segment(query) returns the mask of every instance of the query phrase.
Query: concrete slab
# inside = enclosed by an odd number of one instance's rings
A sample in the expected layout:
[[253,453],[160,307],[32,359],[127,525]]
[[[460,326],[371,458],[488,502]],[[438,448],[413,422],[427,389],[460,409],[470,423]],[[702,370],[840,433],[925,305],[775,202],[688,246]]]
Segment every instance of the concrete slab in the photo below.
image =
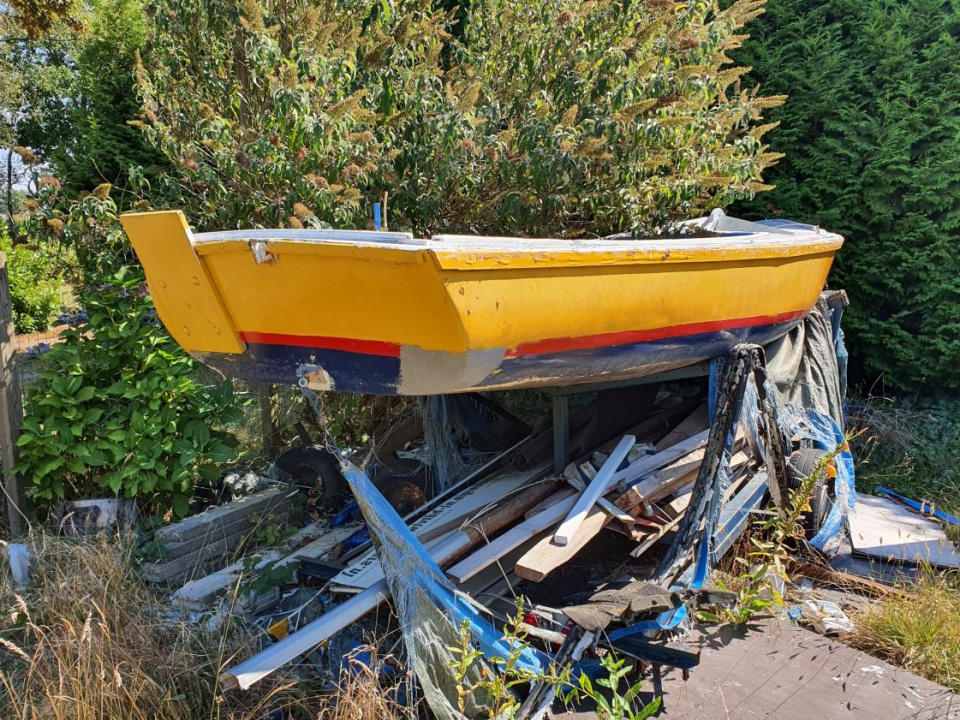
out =
[[[810,631],[770,619],[756,622],[746,631],[724,626],[693,637],[702,648],[700,666],[691,671],[690,678],[686,683],[678,670],[664,672],[664,710],[659,717],[689,720],[752,720],[775,717],[779,720],[907,720],[960,720],[960,697],[945,688]],[[575,720],[596,717],[591,711],[576,711],[558,714],[566,720]]]

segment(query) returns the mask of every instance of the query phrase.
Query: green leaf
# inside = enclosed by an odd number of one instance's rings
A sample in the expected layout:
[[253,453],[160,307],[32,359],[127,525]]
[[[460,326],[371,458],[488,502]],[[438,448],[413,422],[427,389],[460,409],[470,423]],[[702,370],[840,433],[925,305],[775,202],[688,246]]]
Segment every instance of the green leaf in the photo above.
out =
[[173,495],[172,500],[172,508],[177,517],[181,518],[186,517],[189,512],[190,506],[189,498],[185,495],[178,493]]
[[65,464],[66,469],[73,473],[80,475],[84,474],[87,470],[87,466],[78,458],[74,457],[72,458],[68,458]]
[[119,495],[122,484],[122,479],[119,473],[115,472],[108,475],[108,484],[111,490],[115,495]]

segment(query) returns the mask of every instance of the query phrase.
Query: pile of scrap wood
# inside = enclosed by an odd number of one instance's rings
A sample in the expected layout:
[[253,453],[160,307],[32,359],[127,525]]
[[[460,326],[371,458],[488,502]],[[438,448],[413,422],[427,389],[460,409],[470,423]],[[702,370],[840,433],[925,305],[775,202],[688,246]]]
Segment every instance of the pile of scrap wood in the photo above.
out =
[[159,583],[181,583],[200,574],[223,567],[234,553],[240,549],[263,523],[285,527],[297,523],[301,515],[302,503],[296,490],[286,487],[274,487],[217,506],[173,524],[157,529],[149,546],[150,553],[160,557],[158,561],[145,563],[143,567],[144,577],[149,581]]
[[[535,435],[504,452],[403,518],[410,531],[460,592],[485,604],[488,612],[501,620],[511,612],[516,595],[537,595],[538,585],[603,536],[629,545],[614,562],[629,565],[627,577],[611,577],[593,585],[584,581],[558,595],[555,606],[541,601],[532,608],[539,620],[530,633],[544,642],[563,642],[572,614],[584,619],[606,613],[609,620],[626,623],[676,605],[677,597],[665,600],[661,590],[647,606],[651,588],[638,586],[648,554],[655,554],[673,534],[685,514],[706,453],[709,433],[706,403],[662,402],[648,418],[572,463],[558,476],[545,461],[518,471],[514,463],[540,439]],[[222,679],[225,688],[247,688],[277,669],[300,658],[386,601],[391,593],[373,546],[366,544],[340,556],[323,589],[342,600],[330,610],[247,661],[227,670]],[[730,461],[730,481],[725,486],[726,503],[717,526],[713,549],[721,555],[745,528],[751,512],[766,498],[766,475],[758,470],[737,436]],[[619,648],[628,654],[688,669],[695,660],[688,650],[631,638],[622,640],[633,649]]]

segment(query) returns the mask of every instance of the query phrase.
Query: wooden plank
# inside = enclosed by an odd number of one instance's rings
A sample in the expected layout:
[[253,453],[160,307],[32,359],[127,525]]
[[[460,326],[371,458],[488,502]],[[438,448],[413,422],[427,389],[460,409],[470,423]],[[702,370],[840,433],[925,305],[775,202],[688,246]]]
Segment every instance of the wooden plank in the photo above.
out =
[[[705,454],[705,448],[700,448],[645,478],[625,491],[616,501],[617,507],[628,512],[642,503],[655,501],[671,494],[688,482],[692,482],[697,476]],[[738,452],[731,458],[730,465],[732,470],[750,459],[742,452]]]
[[[264,522],[268,517],[272,518],[272,522],[281,525],[287,525],[295,514],[294,497],[285,497],[280,499],[279,503],[259,512],[252,512],[246,515],[234,519],[227,523],[211,523],[203,534],[180,541],[161,541],[164,551],[163,561],[172,560],[189,554],[210,543],[222,540],[245,537],[256,527]],[[254,522],[253,517],[257,517],[258,521]]]
[[[282,567],[304,557],[318,559],[326,555],[357,530],[360,525],[352,525],[333,528],[322,527],[312,524],[300,531],[284,545],[288,548],[297,548],[285,555],[286,550],[278,548],[267,551],[253,566],[253,571],[259,570],[272,563],[277,567]],[[247,571],[248,560],[242,559],[225,568],[187,583],[173,594],[172,598],[174,602],[185,604],[189,608],[199,610],[236,585]]]
[[546,510],[557,503],[575,495],[575,491],[571,488],[566,488],[548,497],[527,511],[524,515],[524,519],[529,519],[537,514]]
[[576,535],[571,538],[571,542],[564,546],[557,545],[550,536],[544,538],[518,561],[515,567],[516,574],[525,579],[537,582],[541,581],[551,572],[568,561],[602,530],[610,518],[601,508],[594,507],[588,513]]
[[[669,532],[675,528],[681,521],[692,496],[692,488],[682,486],[679,494],[662,508],[671,514],[672,518],[658,529],[651,532],[641,540],[639,545],[631,551],[631,556],[636,558],[641,556]],[[749,456],[743,452],[738,452],[731,461],[731,466],[735,468],[749,460]],[[738,482],[734,481],[725,493],[725,503],[734,493]],[[696,473],[691,473],[689,480],[691,486],[696,477]]]
[[[597,505],[610,515],[625,524],[630,525],[638,522],[635,518],[619,508],[615,504],[603,497],[597,499]],[[563,477],[569,485],[581,493],[585,491],[587,487],[581,478],[576,475],[565,476]],[[577,468],[576,463],[572,467]]]
[[619,442],[588,486],[581,494],[567,517],[560,526],[554,535],[554,542],[559,545],[567,545],[577,532],[587,514],[596,503],[607,491],[619,466],[636,442],[636,437],[627,434]]
[[16,444],[23,416],[21,393],[16,367],[16,351],[14,339],[14,328],[5,253],[0,252],[0,456],[3,468],[7,521],[11,536],[20,536],[27,528],[31,513],[25,490],[19,478],[12,472],[18,458],[18,448]]
[[276,487],[234,500],[185,519],[177,523],[158,529],[154,536],[162,542],[179,542],[200,536],[211,531],[214,526],[226,524],[251,513],[268,511],[289,495],[295,495],[298,491],[285,487]]
[[222,690],[241,689],[245,690],[274,671],[308,652],[340,630],[358,620],[389,597],[386,579],[382,579],[295,632],[242,663],[226,670],[220,677]]
[[708,411],[708,403],[704,402],[695,409],[671,431],[655,444],[656,450],[664,450],[704,431],[709,428]]
[[463,583],[535,535],[562,521],[575,504],[577,497],[571,496],[553,505],[518,524],[489,543],[483,546],[447,571],[448,575],[458,583]]
[[[249,537],[253,527],[249,527],[246,531],[236,533],[230,536],[205,542],[190,551],[162,561],[143,565],[144,576],[148,581],[158,583],[168,583],[181,582],[187,578],[223,565],[227,555],[238,548],[245,539]],[[277,519],[280,524],[287,522],[287,515],[283,514]],[[195,540],[191,539],[188,543],[192,548]],[[175,547],[176,552],[180,549]]]
[[[223,689],[248,688],[280,667],[312,649],[339,630],[356,621],[390,596],[386,581],[381,577],[367,588],[303,628],[241,664],[224,672],[220,678]],[[473,526],[457,532],[430,550],[429,555],[441,568],[485,537],[500,530],[542,500],[545,493],[554,493],[560,483],[554,482],[539,483],[526,489],[515,497],[485,515]]]
[[937,567],[950,568],[960,567],[960,551],[950,543],[941,526],[936,522],[921,516],[893,501],[884,498],[859,495],[854,511],[849,516],[854,554],[884,559],[891,562],[900,562],[914,565],[928,563]]
[[628,484],[650,473],[658,470],[678,460],[688,454],[706,445],[709,431],[705,430],[655,454],[643,457],[623,470],[617,472],[614,476],[611,486],[617,485],[624,490]]
[[629,512],[642,503],[655,501],[672,493],[680,486],[696,478],[705,453],[705,448],[700,448],[685,456],[679,460],[647,476],[640,482],[630,487],[616,499],[615,504],[621,510]]
[[540,539],[541,534],[529,538],[520,545],[499,558],[493,563],[479,572],[464,583],[458,585],[459,590],[466,593],[479,600],[477,593],[481,592],[502,580],[512,577],[513,581],[511,587],[516,585],[519,581],[513,572],[513,568],[518,560]]
[[[539,469],[532,472],[506,472],[490,479],[470,486],[458,492],[409,525],[411,531],[422,541],[428,532],[433,538],[444,528],[457,527],[465,520],[476,515],[516,491],[539,473]],[[371,549],[336,577],[333,582],[337,585],[356,588],[366,588],[383,576],[376,553]]]
[[827,565],[801,561],[794,558],[789,558],[790,578],[798,576],[806,577],[820,584],[831,586],[847,592],[854,592],[873,597],[903,596],[916,598],[915,594],[903,588],[883,584],[873,580],[837,570]]

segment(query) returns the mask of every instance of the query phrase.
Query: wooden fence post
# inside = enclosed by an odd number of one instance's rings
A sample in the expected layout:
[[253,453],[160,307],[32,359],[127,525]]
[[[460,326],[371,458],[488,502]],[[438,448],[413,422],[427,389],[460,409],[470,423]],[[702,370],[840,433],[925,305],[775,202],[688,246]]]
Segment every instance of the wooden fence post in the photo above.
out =
[[13,321],[5,253],[0,252],[0,457],[3,471],[8,523],[12,536],[21,535],[27,527],[29,508],[24,489],[12,469],[16,463],[18,455],[17,441],[23,416],[22,400],[16,368],[16,353]]
[[271,384],[258,384],[258,391],[261,416],[262,449],[267,455],[274,456],[282,446],[282,441],[277,421],[277,413],[279,402],[275,387]]

